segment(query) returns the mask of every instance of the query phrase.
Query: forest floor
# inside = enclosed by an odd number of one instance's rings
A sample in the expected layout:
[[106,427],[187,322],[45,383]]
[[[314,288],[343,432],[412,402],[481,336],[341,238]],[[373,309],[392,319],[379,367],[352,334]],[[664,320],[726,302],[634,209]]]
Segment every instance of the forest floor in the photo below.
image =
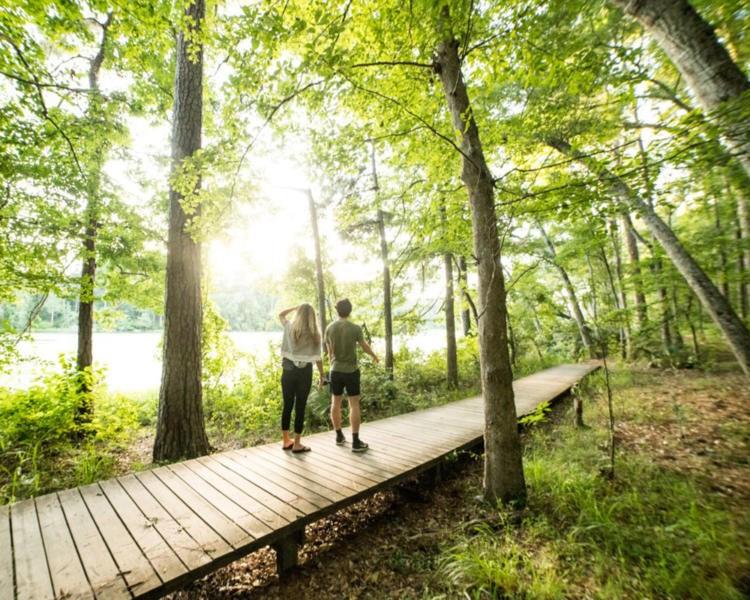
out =
[[[416,495],[400,489],[383,492],[308,526],[298,568],[280,582],[276,574],[274,553],[269,549],[260,550],[171,595],[172,599],[205,598],[455,598],[469,591],[471,597],[637,597],[654,594],[669,597],[700,597],[709,588],[714,598],[750,596],[750,529],[746,510],[750,503],[750,392],[746,378],[736,373],[708,374],[698,371],[662,371],[644,369],[616,372],[613,380],[618,456],[615,481],[605,481],[599,471],[606,458],[606,407],[601,388],[588,390],[585,417],[591,428],[583,433],[573,428],[570,400],[559,403],[546,422],[524,431],[530,500],[525,510],[498,513],[476,501],[481,489],[482,467],[480,456],[467,456],[457,461],[441,485]],[[651,512],[669,514],[670,525],[631,522],[625,517],[613,523],[612,532],[592,541],[581,530],[606,529],[606,518],[582,528],[558,520],[549,533],[546,523],[560,488],[574,488],[586,479],[597,497],[612,496],[612,506],[623,503],[624,495],[643,494],[647,520]],[[643,533],[634,529],[644,526],[660,539],[678,527],[677,539],[654,550],[693,563],[681,582],[670,567],[665,576],[640,563],[653,549],[645,546],[632,561],[626,555]],[[649,507],[649,490],[639,490],[643,465],[652,465],[655,475],[646,486],[657,487],[663,506]],[[597,546],[593,556],[584,555],[588,566],[581,569],[573,544]],[[578,474],[564,485],[566,465],[574,465]],[[684,498],[684,488],[672,485],[695,487],[695,499]],[[683,499],[699,509],[681,513]],[[490,553],[483,557],[481,546],[490,543]],[[551,475],[555,482],[546,488],[545,478]],[[714,532],[704,521],[719,524]],[[688,546],[685,558],[678,554]]]

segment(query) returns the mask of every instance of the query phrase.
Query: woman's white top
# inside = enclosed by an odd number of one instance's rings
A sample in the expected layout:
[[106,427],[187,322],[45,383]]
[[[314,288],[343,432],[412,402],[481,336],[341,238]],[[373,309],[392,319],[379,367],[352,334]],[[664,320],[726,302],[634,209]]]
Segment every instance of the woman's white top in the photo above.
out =
[[320,345],[311,340],[301,340],[295,344],[291,335],[291,322],[287,321],[284,326],[281,348],[281,356],[290,360],[298,367],[303,367],[308,363],[313,363],[322,359]]

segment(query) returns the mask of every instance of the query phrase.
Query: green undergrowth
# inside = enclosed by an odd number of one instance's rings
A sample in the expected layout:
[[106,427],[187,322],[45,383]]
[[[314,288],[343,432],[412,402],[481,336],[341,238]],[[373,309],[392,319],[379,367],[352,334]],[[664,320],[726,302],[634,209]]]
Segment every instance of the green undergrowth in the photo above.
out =
[[[459,539],[445,548],[439,561],[439,572],[448,581],[451,591],[444,597],[491,598],[683,598],[739,599],[748,596],[750,520],[744,511],[733,510],[691,476],[659,466],[647,454],[623,449],[618,452],[614,479],[603,476],[607,453],[606,404],[601,395],[601,375],[596,375],[579,391],[585,398],[587,429],[575,428],[569,407],[561,423],[540,425],[528,433],[524,464],[528,490],[528,505],[522,510],[502,509],[491,525],[474,526],[458,535]],[[638,396],[625,394],[641,377],[620,370],[613,375],[618,420],[650,419],[654,423],[676,419],[669,406],[662,414],[643,414],[649,409],[638,405]]]

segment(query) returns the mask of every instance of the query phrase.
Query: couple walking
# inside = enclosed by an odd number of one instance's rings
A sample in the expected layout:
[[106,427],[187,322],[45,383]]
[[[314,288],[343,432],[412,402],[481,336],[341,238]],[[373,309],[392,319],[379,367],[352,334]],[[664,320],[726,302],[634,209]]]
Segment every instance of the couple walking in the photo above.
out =
[[[283,400],[282,423],[283,449],[296,453],[309,452],[310,448],[301,443],[306,403],[312,384],[312,367],[315,362],[319,375],[319,388],[326,384],[321,353],[321,337],[314,309],[309,303],[282,310],[278,315],[284,329],[281,348],[282,364],[281,384]],[[331,419],[336,433],[336,445],[343,445],[347,442],[342,430],[342,409],[343,393],[347,394],[349,405],[349,415],[352,432],[352,452],[365,452],[369,446],[358,437],[361,420],[360,397],[360,372],[358,366],[357,345],[376,362],[380,362],[365,339],[361,327],[348,320],[353,307],[347,298],[337,302],[335,307],[339,318],[328,326],[325,332],[325,342],[330,362]],[[293,439],[290,433],[291,417],[293,409],[295,413]],[[290,321],[287,316],[294,312],[294,318]]]

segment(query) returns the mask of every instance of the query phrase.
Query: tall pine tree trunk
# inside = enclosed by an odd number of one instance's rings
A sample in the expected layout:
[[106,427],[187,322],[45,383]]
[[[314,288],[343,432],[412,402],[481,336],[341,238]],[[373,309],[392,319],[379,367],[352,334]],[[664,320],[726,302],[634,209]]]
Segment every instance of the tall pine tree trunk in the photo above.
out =
[[459,42],[451,36],[437,46],[434,61],[434,69],[440,79],[462,154],[462,179],[468,190],[472,213],[474,252],[478,262],[478,301],[480,316],[478,324],[481,378],[484,402],[485,428],[484,496],[490,502],[521,500],[525,498],[526,492],[512,381],[512,372],[508,350],[506,297],[495,208],[493,178],[486,163],[477,126],[473,116],[458,54]]
[[656,211],[622,180],[592,158],[584,155],[572,148],[567,141],[560,139],[551,139],[548,144],[563,154],[578,161],[609,184],[614,196],[627,207],[632,207],[638,210],[655,239],[660,243],[676,268],[685,279],[728,342],[744,373],[750,375],[750,332],[715,285],[681,243],[669,226],[663,221]]
[[318,303],[319,323],[321,334],[325,333],[327,324],[326,313],[326,300],[322,261],[321,246],[320,240],[316,205],[311,190],[306,190],[308,198],[309,209],[311,225],[313,235],[315,254],[316,280],[316,287]]
[[714,30],[696,11],[687,0],[609,0],[637,21],[656,41],[682,75],[704,111],[715,115],[714,124],[722,134],[726,144],[737,157],[746,172],[750,176],[750,116],[741,108],[740,103],[748,101],[750,82],[719,41]]
[[[202,400],[202,374],[201,351],[202,329],[201,268],[201,248],[189,229],[193,219],[200,215],[197,208],[187,213],[182,203],[184,198],[171,183],[169,194],[169,230],[168,234],[162,381],[160,391],[157,430],[153,455],[155,461],[175,460],[205,455],[210,451],[205,429]],[[186,27],[189,31],[180,31],[177,42],[172,139],[172,177],[179,177],[183,162],[190,159],[201,147],[203,74],[203,48],[199,40],[205,14],[205,0],[196,0],[186,7]],[[194,191],[198,192],[199,181]]]

